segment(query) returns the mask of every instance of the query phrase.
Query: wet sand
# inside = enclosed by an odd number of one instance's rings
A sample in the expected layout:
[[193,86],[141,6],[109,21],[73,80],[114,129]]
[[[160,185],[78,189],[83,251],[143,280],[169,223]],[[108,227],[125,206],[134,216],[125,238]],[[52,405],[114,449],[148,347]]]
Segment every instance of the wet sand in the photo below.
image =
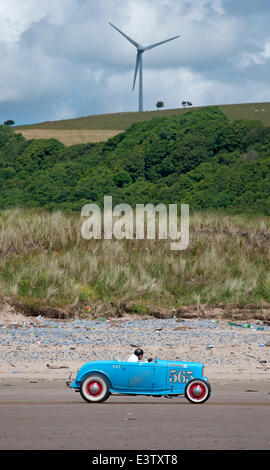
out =
[[269,382],[239,383],[232,382],[224,387],[217,382],[212,384],[212,395],[208,401],[201,405],[190,404],[183,396],[173,399],[131,396],[112,396],[103,404],[89,404],[83,401],[80,394],[66,387],[62,381],[49,382],[45,380],[32,384],[14,379],[7,384],[2,383],[0,387],[0,449],[13,450],[94,450],[157,450],[161,449],[174,450],[209,450],[213,449],[224,450],[266,450],[270,448],[270,389]]

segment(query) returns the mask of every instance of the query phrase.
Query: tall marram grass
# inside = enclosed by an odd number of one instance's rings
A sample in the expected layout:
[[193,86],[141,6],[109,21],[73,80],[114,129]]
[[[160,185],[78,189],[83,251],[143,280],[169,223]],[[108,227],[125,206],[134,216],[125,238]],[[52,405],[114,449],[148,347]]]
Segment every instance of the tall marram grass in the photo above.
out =
[[167,308],[203,304],[212,305],[219,303],[226,305],[252,304],[257,306],[270,303],[270,220],[266,217],[225,216],[208,213],[197,213],[190,217],[190,244],[188,249],[183,251],[170,251],[170,240],[84,240],[81,235],[82,218],[78,215],[67,216],[60,212],[50,213],[44,211],[13,209],[0,212],[0,286],[1,296],[31,307],[48,306],[62,308],[73,306],[79,311],[84,306],[103,302],[116,304],[120,302],[136,301],[139,306],[150,304],[160,305]]

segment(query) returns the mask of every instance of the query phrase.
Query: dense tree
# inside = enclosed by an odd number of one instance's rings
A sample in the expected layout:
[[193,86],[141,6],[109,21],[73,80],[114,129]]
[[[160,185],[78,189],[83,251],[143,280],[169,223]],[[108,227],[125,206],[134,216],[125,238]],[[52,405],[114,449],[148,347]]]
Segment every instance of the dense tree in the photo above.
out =
[[182,101],[181,103],[182,107],[186,107],[187,106],[191,107],[192,106],[192,102],[188,101]]
[[238,212],[270,214],[270,129],[255,121],[240,121],[230,122],[218,108],[211,107],[198,110],[191,110],[181,115],[176,115],[133,124],[129,129],[104,143],[92,144],[82,144],[66,147],[55,139],[27,140],[8,126],[0,126],[0,209],[17,206],[43,207],[49,210],[58,209],[69,211],[80,211],[82,206],[88,202],[95,202],[102,205],[104,195],[112,195],[114,204],[124,202],[134,205],[138,203],[189,203],[191,211],[201,209],[222,209],[231,213]]
[[15,122],[14,120],[6,120],[4,123],[4,125],[8,126],[12,126],[16,123]]
[[156,105],[157,109],[162,109],[160,108],[164,107],[164,102],[162,101],[157,101]]

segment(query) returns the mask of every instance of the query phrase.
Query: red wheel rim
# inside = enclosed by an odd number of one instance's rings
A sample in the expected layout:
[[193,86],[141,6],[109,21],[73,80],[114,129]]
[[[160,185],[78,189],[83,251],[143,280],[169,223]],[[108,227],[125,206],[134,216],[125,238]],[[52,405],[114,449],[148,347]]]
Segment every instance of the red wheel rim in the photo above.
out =
[[200,401],[204,399],[207,393],[207,390],[205,385],[199,382],[196,382],[191,385],[189,389],[189,394],[192,399],[198,401]]
[[101,384],[99,382],[95,381],[92,381],[87,384],[87,390],[88,394],[94,397],[95,397],[99,396],[102,392],[103,389]]

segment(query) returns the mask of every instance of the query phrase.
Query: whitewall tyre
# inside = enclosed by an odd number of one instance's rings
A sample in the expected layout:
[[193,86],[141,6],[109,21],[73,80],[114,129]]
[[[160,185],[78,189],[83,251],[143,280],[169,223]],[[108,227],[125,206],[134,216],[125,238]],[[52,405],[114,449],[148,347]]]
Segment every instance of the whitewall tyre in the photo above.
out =
[[211,392],[211,388],[209,384],[209,383],[202,379],[193,379],[186,385],[185,392],[185,397],[192,403],[197,403],[195,404],[204,403],[210,396]]
[[80,392],[83,399],[88,402],[97,403],[104,402],[108,398],[110,394],[109,389],[109,384],[107,379],[103,376],[99,374],[91,374],[84,379],[81,384],[80,388]]

